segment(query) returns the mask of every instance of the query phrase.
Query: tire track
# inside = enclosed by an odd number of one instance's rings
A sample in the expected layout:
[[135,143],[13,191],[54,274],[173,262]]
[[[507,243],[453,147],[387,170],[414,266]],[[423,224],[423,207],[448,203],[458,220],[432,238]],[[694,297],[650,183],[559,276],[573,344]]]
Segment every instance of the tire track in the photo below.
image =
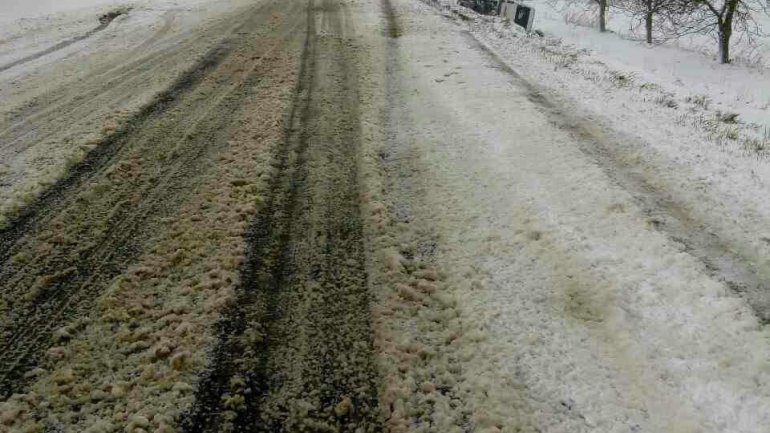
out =
[[67,47],[73,44],[86,39],[107,28],[114,19],[128,12],[117,11],[119,12],[111,12],[103,15],[99,18],[100,24],[96,27],[88,31],[84,34],[59,43],[46,49],[15,61],[5,65],[0,65],[0,73],[14,67],[37,59]]
[[[103,171],[104,167],[109,166],[134,135],[140,134],[151,122],[182,105],[181,99],[202,82],[205,77],[222,62],[235,49],[234,42],[238,39],[233,35],[249,25],[249,17],[229,30],[229,35],[211,49],[194,65],[179,77],[170,87],[159,94],[127,121],[123,127],[103,140],[79,163],[72,168],[66,177],[61,179],[34,202],[27,206],[7,228],[0,230],[0,261],[5,261],[9,259],[12,246],[20,240],[35,224],[40,214],[44,215],[63,202],[62,197],[68,193],[73,194],[91,177]],[[264,13],[264,7],[260,6],[250,14]],[[176,127],[186,128],[181,123],[177,122]]]
[[237,431],[241,432],[346,431],[381,431],[377,401],[377,376],[373,356],[359,199],[357,167],[360,133],[356,71],[342,23],[346,10],[335,0],[312,2],[308,3],[306,37],[299,82],[283,149],[279,156],[279,173],[273,181],[271,196],[248,234],[250,249],[244,269],[238,302],[218,325],[219,342],[212,355],[212,364],[197,387],[196,403],[180,421],[184,432]]
[[0,309],[4,313],[0,322],[0,395],[7,396],[24,386],[24,373],[39,362],[42,352],[50,346],[54,330],[88,310],[92,301],[112,279],[127,267],[162,224],[163,216],[170,215],[196,183],[196,177],[211,166],[219,150],[226,146],[235,113],[260,77],[261,64],[270,60],[272,50],[279,49],[295,28],[288,26],[276,35],[267,18],[280,6],[277,1],[251,11],[241,25],[245,31],[226,40],[170,89],[133,119],[127,127],[107,140],[66,178],[49,191],[13,226],[0,235],[2,262],[0,266]]
[[172,28],[179,12],[178,10],[169,10],[162,16],[163,22],[163,26],[143,42],[135,47],[132,51],[132,53],[140,52],[156,43],[167,35]]
[[[128,60],[118,65],[110,64],[96,69],[80,80],[63,84],[58,89],[35,98],[9,114],[8,125],[2,125],[0,132],[0,151],[7,157],[21,153],[37,143],[53,139],[61,140],[63,131],[68,131],[78,126],[88,125],[104,113],[122,106],[122,99],[134,97],[131,89],[153,80],[159,70],[184,62],[193,47],[204,44],[209,31],[202,35],[198,35],[152,53],[133,58],[142,51],[138,48],[127,54]],[[215,27],[215,33],[231,34],[236,31],[231,23]],[[94,110],[93,106],[102,107],[109,107],[109,109]]]
[[387,25],[386,26],[387,35],[391,38],[397,38],[401,36],[401,31],[395,11],[390,1],[388,0],[381,0],[381,9],[384,11]]

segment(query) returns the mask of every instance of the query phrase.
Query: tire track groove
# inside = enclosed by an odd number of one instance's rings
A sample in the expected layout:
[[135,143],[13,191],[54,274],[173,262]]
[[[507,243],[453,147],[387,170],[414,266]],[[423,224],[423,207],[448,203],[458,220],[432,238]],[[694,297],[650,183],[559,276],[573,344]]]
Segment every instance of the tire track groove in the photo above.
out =
[[344,10],[336,0],[314,3],[308,2],[307,26],[298,87],[270,196],[248,236],[249,253],[243,269],[239,299],[218,325],[219,342],[212,355],[211,366],[197,387],[196,403],[180,421],[184,432],[238,431],[243,432],[343,431],[381,431],[377,401],[377,372],[374,364],[360,211],[357,168],[359,131],[357,80],[341,23]]
[[[24,373],[39,362],[42,353],[50,344],[54,330],[72,318],[87,311],[93,300],[142,250],[144,244],[159,226],[163,216],[171,214],[195,185],[197,173],[205,172],[227,141],[235,114],[253,86],[261,80],[262,57],[269,61],[271,51],[281,47],[282,38],[290,38],[294,27],[288,26],[283,33],[264,43],[253,37],[265,28],[257,26],[269,12],[256,9],[241,23],[252,30],[221,45],[185,79],[164,95],[108,144],[99,156],[93,156],[72,175],[46,196],[11,233],[5,232],[2,241],[4,262],[0,264],[0,293],[5,314],[0,323],[0,394],[7,396],[25,386]],[[54,248],[41,255],[36,250],[52,241]],[[19,254],[29,257],[27,263],[19,263]],[[242,59],[251,58],[244,66]]]
[[86,32],[85,34],[63,41],[37,53],[30,55],[5,65],[0,65],[0,73],[14,67],[42,57],[67,47],[77,42],[84,40],[101,31],[107,28],[112,21],[119,16],[120,16],[128,12],[117,11],[119,12],[111,12],[104,15],[99,18],[100,24],[96,27]]

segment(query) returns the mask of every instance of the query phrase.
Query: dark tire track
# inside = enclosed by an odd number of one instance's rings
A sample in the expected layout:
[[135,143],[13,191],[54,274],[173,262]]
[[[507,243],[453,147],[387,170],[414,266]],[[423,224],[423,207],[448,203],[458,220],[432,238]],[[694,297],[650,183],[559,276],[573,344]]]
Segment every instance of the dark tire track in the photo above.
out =
[[0,321],[0,395],[6,397],[25,386],[24,373],[39,363],[43,352],[54,342],[53,331],[87,311],[98,294],[137,257],[162,224],[163,216],[172,214],[196,184],[196,178],[210,167],[219,151],[226,145],[236,112],[259,79],[262,61],[269,61],[271,51],[279,48],[295,29],[289,25],[276,35],[266,19],[279,7],[278,2],[268,2],[265,7],[256,8],[240,22],[243,31],[230,36],[174,85],[133,118],[125,128],[110,137],[24,213],[14,225],[0,233],[0,308],[4,312]]
[[242,432],[346,431],[367,432],[381,431],[377,398],[378,378],[374,362],[364,255],[357,170],[360,134],[357,81],[353,47],[343,35],[346,10],[337,0],[309,1],[306,38],[299,81],[284,145],[277,158],[280,162],[269,199],[248,235],[250,250],[244,267],[238,302],[218,325],[219,342],[212,355],[212,362],[196,389],[196,403],[180,421],[183,432],[237,431]]
[[397,38],[401,36],[401,31],[395,11],[390,1],[391,0],[381,0],[381,7],[385,14],[386,22],[387,26],[386,27],[387,35],[391,38]]
[[37,53],[35,53],[5,65],[0,65],[0,73],[14,67],[37,59],[67,47],[73,44],[86,39],[107,28],[114,19],[129,12],[117,11],[115,12],[110,12],[100,17],[99,20],[100,24],[96,27],[88,31],[84,34],[61,42]]
[[[237,38],[233,35],[248,25],[245,19],[240,25],[231,29],[228,36],[204,55],[201,60],[184,73],[167,89],[162,92],[130,118],[121,128],[101,141],[84,159],[70,169],[66,177],[60,180],[20,212],[7,228],[0,230],[0,261],[7,261],[14,245],[55,208],[65,201],[61,198],[67,194],[75,194],[91,177],[95,176],[113,161],[132,138],[148,127],[151,122],[181,105],[181,98],[196,86],[234,50],[234,43]],[[260,13],[261,8],[254,12]]]

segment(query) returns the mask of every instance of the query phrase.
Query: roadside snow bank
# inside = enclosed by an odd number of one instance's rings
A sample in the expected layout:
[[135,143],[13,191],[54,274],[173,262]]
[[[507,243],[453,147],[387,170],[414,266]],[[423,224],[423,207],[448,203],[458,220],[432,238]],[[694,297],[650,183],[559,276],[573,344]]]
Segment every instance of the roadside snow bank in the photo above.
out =
[[487,391],[491,424],[475,424],[486,431],[611,432],[766,432],[770,411],[770,336],[748,305],[679,242],[667,235],[640,201],[612,178],[613,170],[585,149],[594,145],[615,148],[623,163],[637,168],[656,192],[680,203],[709,230],[721,235],[764,268],[768,249],[757,237],[769,227],[767,202],[769,174],[767,163],[740,143],[718,145],[678,115],[697,116],[689,108],[666,107],[661,87],[644,86],[585,55],[539,40],[514,36],[499,23],[476,20],[470,30],[517,70],[509,71],[460,29],[438,18],[435,10],[416,2],[400,1],[404,33],[400,38],[403,96],[414,123],[399,122],[398,130],[422,166],[413,172],[422,182],[415,220],[438,233],[436,259],[446,270],[446,284],[455,287],[480,349],[457,360],[467,377]]
[[[550,38],[527,38],[498,20],[475,20],[470,30],[526,79],[548,91],[564,110],[593,123],[592,128],[598,131],[617,131],[613,148],[627,167],[625,176],[643,176],[657,193],[687,209],[687,213],[700,222],[703,232],[713,233],[745,262],[750,264],[761,279],[767,281],[770,249],[766,239],[770,239],[770,203],[765,199],[770,193],[770,166],[766,158],[770,147],[763,128],[756,125],[730,121],[722,110],[695,95],[682,97],[655,83],[646,81],[626,71],[612,68],[587,52]],[[649,209],[650,217],[657,217],[655,209]],[[663,216],[664,226],[671,219]]]

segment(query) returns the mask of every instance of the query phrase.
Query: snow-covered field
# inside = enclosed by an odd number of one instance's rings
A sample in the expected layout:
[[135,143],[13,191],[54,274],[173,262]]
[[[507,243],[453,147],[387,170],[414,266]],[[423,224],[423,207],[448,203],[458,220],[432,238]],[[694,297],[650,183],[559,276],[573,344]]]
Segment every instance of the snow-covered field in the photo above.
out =
[[29,1],[7,0],[0,0],[0,22],[6,27],[9,22],[14,23],[20,27],[24,25],[24,20],[43,17],[49,15],[61,15],[62,13],[80,10],[91,11],[98,7],[113,6],[126,3],[125,1],[119,0],[69,0],[65,1],[57,0],[37,0]]
[[[207,16],[243,5],[247,2],[235,0],[220,1],[204,0],[81,0],[67,1],[39,0],[24,2],[13,0],[1,0],[0,5],[0,66],[37,50],[43,49],[89,30],[99,24],[98,17],[112,10],[125,9],[133,9],[133,15],[121,17],[123,30],[111,36],[121,38],[126,45],[132,43],[127,39],[126,33],[144,33],[162,20],[163,14],[169,11],[176,11],[183,22],[178,27],[189,27]],[[78,49],[93,42],[85,40]]]
[[64,1],[56,0],[35,0],[29,1],[7,0],[1,0],[0,5],[1,10],[0,15],[3,21],[12,20],[22,18],[30,18],[42,15],[55,14],[76,9],[80,9],[111,4],[119,4],[122,0],[68,0]]

